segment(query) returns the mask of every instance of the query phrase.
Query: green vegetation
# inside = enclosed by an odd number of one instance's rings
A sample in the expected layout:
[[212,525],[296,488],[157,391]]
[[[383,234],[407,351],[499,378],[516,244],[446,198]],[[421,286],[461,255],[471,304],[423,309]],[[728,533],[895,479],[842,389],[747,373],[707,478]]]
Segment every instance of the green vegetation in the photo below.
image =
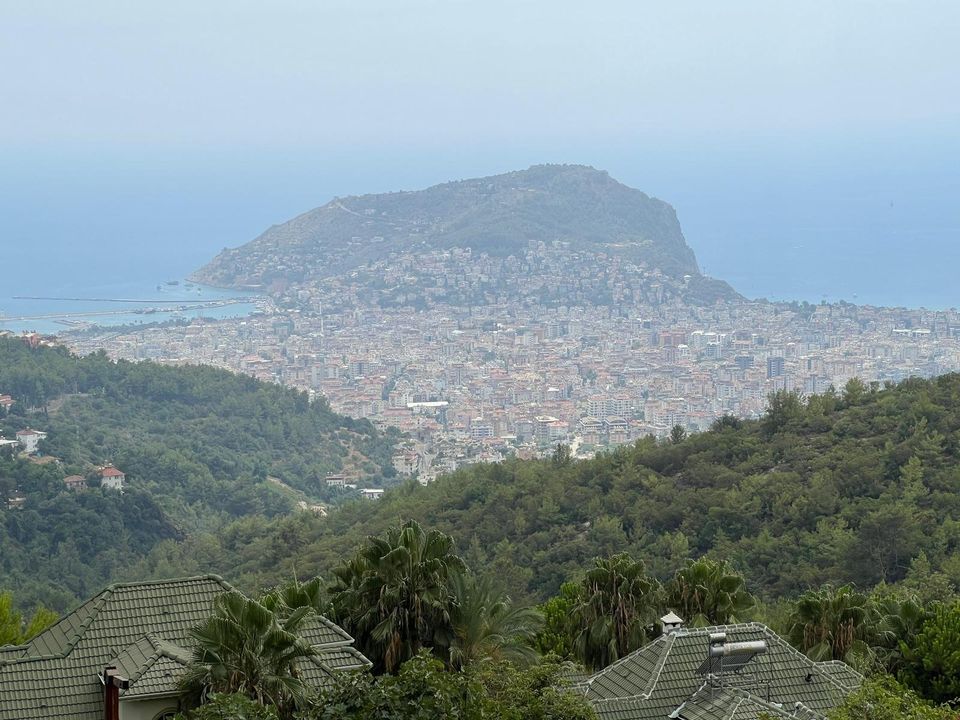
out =
[[[960,669],[960,553],[960,374],[881,387],[852,382],[841,392],[806,399],[780,392],[761,421],[720,420],[711,431],[661,442],[649,438],[580,463],[561,449],[548,459],[469,467],[424,488],[413,482],[392,489],[376,504],[347,501],[327,518],[289,512],[289,499],[265,479],[273,473],[293,488],[312,494],[326,470],[369,465],[380,480],[387,480],[389,442],[365,423],[343,419],[296,393],[211,369],[108,362],[102,355],[79,360],[58,349],[31,350],[17,341],[0,340],[0,387],[20,400],[0,427],[7,436],[27,425],[50,431],[40,451],[59,463],[0,455],[0,493],[27,495],[23,509],[0,509],[0,583],[15,593],[0,597],[0,629],[13,642],[52,620],[48,612],[27,626],[19,612],[40,602],[59,611],[111,579],[220,572],[246,590],[258,589],[295,574],[331,578],[279,590],[256,601],[270,617],[268,636],[303,611],[328,613],[357,637],[360,648],[388,675],[331,690],[345,717],[368,717],[429,692],[450,702],[451,717],[484,717],[475,706],[455,704],[469,683],[504,716],[562,717],[529,707],[540,670],[533,649],[601,668],[657,634],[656,617],[670,608],[695,625],[761,619],[814,659],[839,659],[878,676],[835,717],[946,717],[931,703],[956,702]],[[96,467],[110,460],[127,472],[130,486],[123,494],[96,488]],[[88,478],[88,490],[67,493],[61,481],[71,472]],[[232,690],[268,700],[245,685],[225,685],[224,703],[236,702]],[[296,703],[293,693],[278,702],[284,714]]]
[[[451,539],[408,523],[391,529],[384,538],[370,538],[358,554],[365,566],[358,583],[381,592],[361,599],[339,579],[329,587],[329,600],[320,579],[285,584],[253,600],[235,592],[217,597],[211,617],[193,630],[194,657],[181,683],[187,706],[204,703],[185,715],[192,720],[264,720],[271,718],[306,720],[417,720],[421,718],[589,720],[595,716],[583,698],[565,692],[561,676],[572,669],[554,658],[540,659],[530,644],[540,616],[533,608],[518,608],[486,582],[477,582],[459,559],[448,554]],[[361,626],[358,641],[394,659],[374,667],[375,674],[339,672],[333,686],[318,692],[301,679],[298,664],[316,652],[299,633],[321,607],[335,613],[351,601],[389,605],[385,612],[366,606],[346,608],[348,622],[352,617],[383,618],[376,626]],[[436,628],[427,637],[414,612],[423,606]]]
[[397,675],[346,677],[337,687],[321,696],[313,710],[303,714],[303,720],[434,720],[439,717],[460,720],[592,720],[596,715],[584,698],[564,692],[562,679],[563,665],[549,661],[526,669],[502,662],[488,664],[465,673],[446,672],[442,663],[424,652],[405,662]]
[[453,553],[453,540],[437,530],[425,531],[414,521],[389,530],[383,537],[369,538],[354,558],[335,569],[336,584],[332,588],[332,606],[334,619],[356,639],[358,649],[374,662],[375,669],[392,672],[426,646],[441,649],[449,646],[453,639],[451,608],[453,597],[450,582],[454,575],[466,571],[463,561]]
[[[183,685],[195,696],[201,687],[221,693],[192,717],[272,717],[314,720],[349,718],[412,720],[430,717],[471,718],[589,718],[594,715],[581,696],[564,692],[562,677],[576,670],[555,655],[556,648],[567,648],[567,657],[588,668],[600,669],[633,651],[662,632],[657,616],[679,598],[704,625],[754,619],[765,611],[746,590],[744,578],[724,563],[702,558],[679,568],[665,587],[647,573],[644,565],[625,553],[597,559],[578,582],[569,582],[539,610],[515,603],[451,553],[453,539],[409,520],[369,539],[337,569],[335,581],[325,586],[319,579],[278,587],[255,601],[234,593],[219,599],[210,620],[196,630],[195,668]],[[960,705],[957,681],[960,669],[960,600],[922,605],[910,591],[881,586],[868,595],[851,588],[826,586],[787,604],[784,623],[795,646],[815,660],[840,659],[871,675],[871,679],[830,716],[835,720],[855,717],[923,720],[952,717],[939,703]],[[298,679],[295,663],[312,652],[297,635],[300,622],[320,611],[353,628],[359,646],[375,652],[374,674],[346,674],[318,695]]]
[[789,638],[796,647],[815,660],[841,660],[854,664],[870,651],[870,631],[878,626],[877,607],[871,605],[869,597],[848,585],[836,589],[829,586],[804,593],[796,602]]
[[745,588],[744,578],[730,567],[728,563],[702,558],[677,571],[666,588],[666,605],[692,626],[718,625],[738,622],[746,618],[756,603],[755,599]]
[[829,720],[956,720],[956,711],[944,706],[937,706],[923,699],[888,676],[879,676],[867,681],[860,690],[852,695],[839,707],[829,714]]
[[534,609],[517,605],[490,577],[459,573],[450,578],[451,604],[450,612],[452,635],[449,663],[455,668],[463,669],[483,660],[508,661],[523,664],[531,662],[536,656],[533,641],[542,624],[542,615]]
[[[117,577],[131,560],[145,556],[158,542],[179,540],[184,534],[177,524],[148,492],[134,486],[123,493],[93,489],[82,492],[66,492],[62,480],[69,471],[55,464],[37,464],[24,459],[0,456],[0,524],[0,585],[13,591],[19,608],[42,604],[62,612],[74,606],[78,599],[92,594]],[[25,507],[15,510],[5,510],[5,500],[18,490],[28,498]]]
[[581,583],[569,618],[568,633],[577,656],[590,669],[601,669],[643,645],[652,634],[651,629],[655,628],[660,604],[660,588],[658,583],[647,576],[643,563],[635,561],[623,552],[608,559],[598,558]]
[[229,694],[214,693],[209,696],[208,702],[190,712],[177,715],[178,720],[277,720],[278,714],[275,707],[263,705],[243,695],[235,693]]
[[10,592],[0,593],[0,646],[23,644],[56,622],[58,618],[57,614],[40,605],[36,608],[29,620],[14,608],[14,598]]
[[[14,457],[9,450],[0,456],[0,588],[11,588],[22,608],[41,602],[60,611],[126,573],[127,569],[161,543],[216,535],[231,520],[279,517],[291,513],[294,499],[337,500],[322,483],[326,472],[353,471],[375,486],[393,482],[391,458],[395,434],[381,435],[369,422],[337,416],[322,401],[312,402],[302,393],[205,366],[164,367],[151,363],[112,362],[101,353],[78,359],[61,348],[32,348],[18,340],[0,337],[0,389],[17,399],[10,413],[0,419],[0,433],[8,438],[27,426],[49,433],[40,444],[41,460]],[[123,493],[99,489],[98,467],[111,462],[126,474],[127,485]],[[63,477],[76,474],[87,479],[88,490],[70,493],[64,486]],[[23,508],[7,510],[7,498],[20,494],[27,498]]]
[[[561,674],[565,667],[549,661],[533,668],[521,669],[507,663],[497,663],[469,673],[449,673],[441,663],[424,652],[405,662],[398,674],[377,677],[365,674],[344,676],[334,687],[307,703],[304,709],[294,715],[299,720],[433,720],[440,718],[459,720],[591,720],[596,716],[584,699],[564,692]],[[261,706],[241,695],[221,695],[184,717],[193,720],[266,720],[277,717],[275,708]]]
[[[145,575],[172,564],[193,568],[197,558],[217,558],[225,574],[243,584],[272,583],[302,567],[326,574],[368,536],[382,533],[399,518],[409,518],[458,538],[457,553],[497,579],[514,599],[542,601],[555,594],[563,582],[584,572],[592,558],[624,552],[643,560],[650,573],[663,583],[689,561],[707,555],[743,573],[752,592],[766,604],[826,585],[853,584],[865,592],[883,582],[942,597],[960,584],[960,374],[929,380],[908,380],[894,387],[861,387],[854,383],[843,391],[803,400],[789,394],[777,396],[767,417],[758,421],[720,420],[713,429],[670,444],[647,439],[583,462],[515,461],[466,468],[423,488],[412,482],[390,491],[375,507],[349,502],[326,519],[282,518],[274,522],[241,523],[219,538],[205,537],[202,542],[164,543],[139,568]],[[250,542],[259,544],[259,553],[250,552]]]
[[950,606],[938,606],[932,616],[922,627],[906,650],[905,666],[901,673],[906,682],[924,696],[935,701],[957,703],[960,696],[960,604],[955,603]]
[[297,662],[316,654],[310,644],[299,635],[302,625],[314,611],[308,607],[301,607],[284,614],[272,611],[263,604],[235,591],[216,597],[211,617],[191,633],[194,642],[193,663],[182,680],[186,693],[197,698],[204,689],[218,693],[243,695],[263,705],[272,705],[282,712],[289,712],[305,703],[309,694],[308,688],[295,672]]

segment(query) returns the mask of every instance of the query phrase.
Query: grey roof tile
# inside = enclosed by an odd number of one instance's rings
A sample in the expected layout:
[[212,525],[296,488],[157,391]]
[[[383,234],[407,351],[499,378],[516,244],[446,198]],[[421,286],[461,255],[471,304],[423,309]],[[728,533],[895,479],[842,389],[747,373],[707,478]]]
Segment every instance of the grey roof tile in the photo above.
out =
[[[103,689],[98,675],[108,664],[115,664],[131,681],[130,688],[123,692],[122,699],[135,699],[172,694],[189,658],[190,630],[209,616],[215,598],[233,588],[215,575],[163,581],[112,585],[20,648],[0,647],[0,720],[47,720],[59,717],[74,720],[98,720],[103,717]],[[328,683],[335,671],[370,667],[366,658],[352,647],[350,636],[324,618],[315,618],[307,625],[306,638],[322,652],[305,672],[319,687]]]
[[[712,628],[683,629],[661,637],[599,672],[578,687],[595,708],[601,720],[662,720],[671,716],[702,720],[754,720],[763,712],[776,716],[782,708],[805,713],[808,718],[820,718],[860,684],[862,677],[847,666],[830,663],[816,663],[800,653],[762,624],[749,623]],[[716,681],[699,673],[698,669],[707,655],[709,633],[726,632],[728,642],[765,640],[768,652],[758,656],[739,672],[725,674],[723,690],[715,687]]]

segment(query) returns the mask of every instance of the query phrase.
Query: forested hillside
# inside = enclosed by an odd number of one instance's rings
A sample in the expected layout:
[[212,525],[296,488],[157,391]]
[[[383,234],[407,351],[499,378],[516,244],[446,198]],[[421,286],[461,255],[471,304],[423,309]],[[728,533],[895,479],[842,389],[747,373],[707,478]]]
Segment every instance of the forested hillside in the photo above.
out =
[[[16,401],[5,415],[0,409],[0,434],[11,440],[20,429],[31,428],[47,433],[35,457],[23,459],[7,448],[0,458],[0,589],[13,589],[24,604],[40,600],[61,610],[111,580],[162,540],[182,540],[200,531],[213,532],[238,517],[283,515],[293,510],[298,491],[307,499],[324,497],[324,474],[345,469],[373,485],[392,482],[392,441],[365,422],[336,415],[322,402],[311,402],[301,393],[208,367],[165,367],[150,363],[114,363],[101,354],[78,359],[61,348],[32,348],[18,339],[0,338],[0,395],[9,394]],[[127,475],[124,493],[99,488],[98,467],[111,463]],[[87,489],[68,491],[63,479],[71,474],[85,478]],[[24,497],[22,507],[8,509],[9,498]]]
[[929,380],[909,380],[895,387],[868,388],[854,381],[843,392],[801,400],[790,394],[777,395],[763,421],[720,420],[712,431],[665,444],[649,439],[585,462],[573,462],[561,451],[553,460],[512,462],[468,468],[424,488],[412,483],[389,493],[373,511],[369,505],[349,504],[325,520],[303,517],[239,522],[222,535],[162,543],[136,572],[163,575],[183,566],[192,571],[215,567],[248,586],[298,573],[327,573],[369,534],[378,534],[401,518],[413,518],[452,535],[469,564],[506,582],[514,597],[541,600],[557,592],[561,583],[583,571],[593,557],[627,550],[663,579],[688,559],[706,554],[729,561],[744,574],[752,592],[768,598],[790,596],[825,583],[853,582],[862,587],[905,581],[937,588],[960,584],[960,464],[960,374]]
[[[553,459],[473,466],[424,487],[412,482],[391,491],[377,504],[348,502],[325,519],[306,513],[289,514],[291,499],[264,478],[269,474],[310,493],[326,472],[346,466],[384,480],[391,444],[367,423],[339,417],[294,392],[209,368],[112,363],[101,355],[78,359],[59,349],[32,350],[18,341],[0,342],[0,389],[19,399],[0,426],[6,436],[27,425],[50,432],[40,452],[60,459],[60,464],[8,458],[0,466],[0,488],[7,497],[21,491],[28,499],[20,510],[2,510],[0,586],[14,589],[25,604],[41,598],[59,609],[111,579],[216,571],[248,588],[298,574],[326,574],[364,539],[403,519],[415,519],[452,535],[470,566],[500,578],[516,598],[545,599],[597,557],[623,551],[643,559],[653,574],[665,579],[686,560],[706,554],[729,561],[745,575],[751,591],[767,598],[790,596],[821,584],[853,582],[866,589],[880,583],[960,585],[960,374],[872,389],[853,381],[843,392],[801,400],[790,394],[777,395],[763,421],[720,420],[712,431],[667,443],[648,439],[581,463],[559,451]],[[96,466],[111,461],[129,475],[124,495],[95,489],[75,494],[62,489],[63,476],[76,472],[96,485]]]

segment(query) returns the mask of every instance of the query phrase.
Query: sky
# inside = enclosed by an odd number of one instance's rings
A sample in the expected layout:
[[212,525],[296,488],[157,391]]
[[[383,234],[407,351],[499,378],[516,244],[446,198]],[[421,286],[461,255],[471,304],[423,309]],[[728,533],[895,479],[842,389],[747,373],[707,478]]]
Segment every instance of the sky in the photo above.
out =
[[[789,234],[821,228],[823,253],[844,243],[828,230],[915,225],[940,239],[929,248],[949,248],[960,225],[954,206],[960,138],[960,3],[949,0],[675,2],[391,0],[88,2],[0,0],[0,197],[0,242],[17,248],[7,259],[31,260],[45,247],[83,246],[103,264],[121,247],[126,260],[157,261],[157,241],[172,242],[191,264],[221,247],[250,240],[266,227],[340,195],[421,187],[446,180],[503,172],[539,162],[578,162],[608,169],[616,178],[676,204],[689,240],[708,271],[735,272],[739,254],[770,246],[778,217]],[[845,263],[862,260],[855,242]],[[784,287],[774,271],[770,288]]]
[[860,129],[880,134],[917,126],[948,126],[960,119],[957,69],[960,4],[951,1],[887,0],[704,2],[618,2],[407,0],[246,1],[84,2],[4,0],[0,7],[0,63],[6,69],[0,82],[6,112],[0,114],[0,135],[6,143],[46,147],[59,144],[258,147],[457,142],[595,137],[617,140],[647,133],[668,137],[798,133]]

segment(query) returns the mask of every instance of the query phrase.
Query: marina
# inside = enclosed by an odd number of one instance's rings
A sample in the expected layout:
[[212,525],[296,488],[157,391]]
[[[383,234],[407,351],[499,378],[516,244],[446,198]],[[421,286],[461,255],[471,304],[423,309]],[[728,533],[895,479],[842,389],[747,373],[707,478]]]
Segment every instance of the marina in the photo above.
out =
[[[143,282],[86,288],[72,287],[58,288],[49,294],[35,295],[22,294],[10,297],[8,302],[0,297],[0,330],[55,333],[98,326],[132,325],[192,319],[197,317],[216,318],[247,315],[256,310],[261,298],[246,293],[207,287],[202,288],[204,297],[185,297],[184,289],[170,292],[171,297],[161,297],[167,292],[155,290],[156,284]],[[200,286],[187,286],[189,292],[201,292]]]

